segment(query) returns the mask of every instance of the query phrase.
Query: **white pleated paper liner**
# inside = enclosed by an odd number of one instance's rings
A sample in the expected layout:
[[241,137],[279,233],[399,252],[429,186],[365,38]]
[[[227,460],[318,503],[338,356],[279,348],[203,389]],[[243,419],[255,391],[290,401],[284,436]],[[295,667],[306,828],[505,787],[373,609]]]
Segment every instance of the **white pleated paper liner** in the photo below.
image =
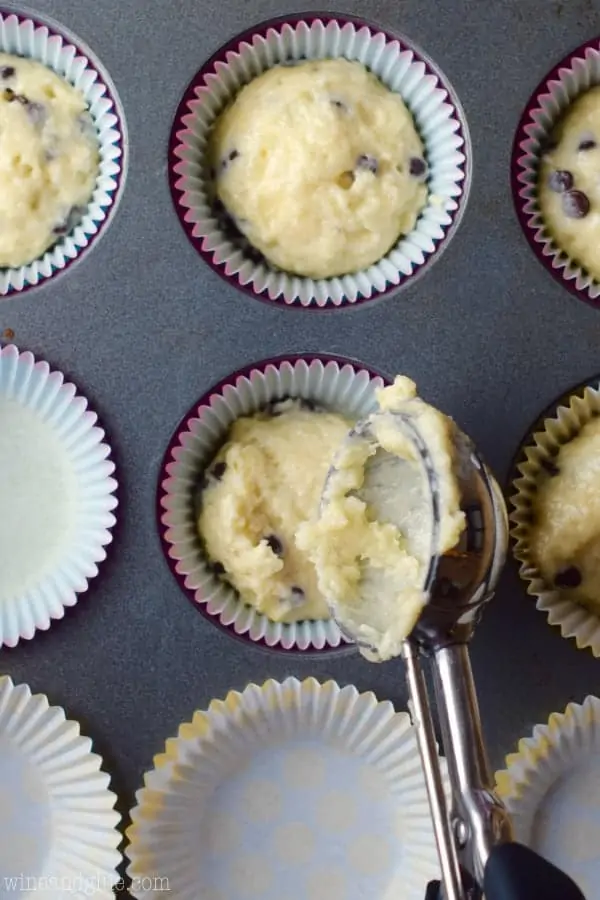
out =
[[589,695],[582,705],[570,703],[563,714],[553,714],[546,725],[537,725],[531,737],[520,740],[517,753],[507,756],[505,770],[496,774],[498,790],[513,819],[516,840],[529,846],[570,875],[588,900],[596,900],[600,895],[600,699]]
[[[306,15],[269,20],[235,37],[212,56],[192,80],[177,110],[169,144],[169,178],[175,209],[188,238],[205,261],[230,284],[260,299],[315,309],[355,304],[397,291],[423,274],[444,250],[458,226],[466,205],[471,177],[470,139],[464,113],[452,86],[431,59],[404,36],[391,34],[361,19],[350,16]],[[205,158],[208,134],[220,113],[246,83],[277,64],[297,60],[341,57],[364,64],[390,89],[400,93],[413,115],[424,146],[429,169],[429,199],[412,232],[399,240],[381,261],[359,272],[341,277],[314,280],[277,271],[224,228],[210,204],[207,189],[208,167]]]
[[31,639],[37,629],[48,630],[52,620],[62,618],[66,607],[73,606],[92,578],[98,574],[98,564],[104,560],[115,521],[117,483],[113,476],[115,468],[103,430],[97,426],[97,415],[88,408],[87,400],[57,371],[52,371],[46,362],[36,360],[30,352],[21,353],[14,345],[0,349],[0,530],[0,646],[14,647],[21,638]]
[[63,900],[67,897],[111,898],[119,877],[116,869],[121,862],[119,825],[120,817],[114,808],[116,797],[109,789],[109,776],[100,770],[102,759],[93,752],[91,739],[81,736],[78,723],[66,719],[63,708],[49,706],[47,696],[40,694],[32,695],[28,685],[14,685],[9,677],[0,678],[0,897],[42,896],[51,900]]
[[378,702],[373,693],[359,694],[355,687],[290,678],[281,683],[270,680],[261,687],[251,684],[241,693],[231,692],[224,701],[213,701],[206,712],[196,712],[192,722],[183,726],[146,776],[131,815],[128,854],[133,897],[153,897],[168,889],[172,900],[195,897],[205,900],[343,900],[402,898],[406,900],[423,900],[428,881],[438,876],[438,859],[415,731],[407,713],[396,713],[390,702]]
[[211,572],[198,535],[195,517],[195,500],[202,473],[226,439],[232,423],[241,416],[253,414],[271,402],[288,397],[301,397],[356,421],[376,408],[375,390],[384,384],[381,376],[361,364],[338,357],[317,354],[298,357],[284,357],[260,362],[234,373],[205,393],[180,423],[165,454],[159,476],[157,506],[160,537],[166,560],[182,591],[209,620],[225,629],[230,634],[272,649],[287,651],[330,651],[350,648],[333,619],[278,624],[242,602],[235,590]]
[[0,51],[33,59],[47,66],[79,90],[86,100],[98,137],[100,157],[99,171],[94,191],[84,215],[72,231],[49,248],[43,256],[24,266],[12,268],[0,268],[0,297],[29,289],[66,270],[86,254],[105,232],[115,213],[124,187],[127,157],[127,135],[123,110],[113,83],[103,65],[86,45],[65,28],[51,19],[10,4],[0,4]]
[[538,259],[551,275],[577,297],[596,307],[600,306],[600,283],[567,255],[553,239],[545,225],[538,202],[538,179],[541,153],[558,121],[580,94],[600,83],[600,38],[594,38],[579,47],[563,59],[540,83],[529,100],[519,122],[513,144],[511,164],[511,183],[516,214],[528,243]]
[[548,585],[542,576],[531,553],[529,541],[532,502],[541,476],[547,472],[543,466],[553,462],[560,448],[576,435],[587,422],[600,414],[600,379],[596,377],[564,394],[548,407],[529,430],[516,455],[510,478],[510,521],[514,555],[520,564],[520,575],[527,585],[527,592],[536,599],[536,607],[547,614],[549,624],[559,627],[563,637],[575,639],[578,649],[589,648],[595,657],[600,657],[600,614],[570,599],[553,585]]

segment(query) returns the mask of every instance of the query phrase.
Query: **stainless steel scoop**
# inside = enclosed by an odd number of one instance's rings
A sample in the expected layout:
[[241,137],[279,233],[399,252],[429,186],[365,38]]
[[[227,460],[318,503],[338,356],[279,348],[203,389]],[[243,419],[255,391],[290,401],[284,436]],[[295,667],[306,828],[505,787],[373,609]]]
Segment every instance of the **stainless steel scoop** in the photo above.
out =
[[[467,872],[479,887],[483,885],[485,867],[492,847],[512,839],[511,825],[506,811],[493,792],[468,650],[468,644],[485,603],[491,598],[505,560],[507,545],[507,515],[502,495],[495,480],[469,439],[454,425],[454,441],[457,452],[457,478],[467,525],[459,545],[444,555],[439,555],[440,485],[433,457],[415,419],[410,414],[381,412],[374,415],[386,417],[386,425],[392,424],[415,449],[416,465],[421,467],[420,498],[401,496],[389,490],[398,466],[410,464],[378,448],[366,463],[364,485],[355,493],[373,509],[378,520],[391,521],[401,528],[418,504],[421,515],[424,507],[430,517],[431,546],[424,588],[429,598],[414,629],[403,645],[411,704],[428,791],[439,856],[446,900],[462,900],[470,895],[464,885]],[[446,798],[438,761],[434,726],[421,660],[427,659],[433,670],[435,694],[452,795]],[[375,442],[374,416],[355,427],[346,440]],[[322,498],[325,504],[338,471],[331,468]],[[360,590],[375,591],[381,586],[375,578],[366,577]],[[360,646],[367,657],[375,658],[371,647]],[[337,620],[340,610],[334,601],[331,611]]]

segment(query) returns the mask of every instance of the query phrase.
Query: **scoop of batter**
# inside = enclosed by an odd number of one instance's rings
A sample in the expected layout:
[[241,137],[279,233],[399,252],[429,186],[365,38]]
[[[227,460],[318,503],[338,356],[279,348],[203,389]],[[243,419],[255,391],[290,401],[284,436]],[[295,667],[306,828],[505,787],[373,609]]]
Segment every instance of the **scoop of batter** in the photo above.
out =
[[547,227],[556,243],[573,260],[595,278],[600,280],[600,180],[598,176],[600,169],[600,86],[588,91],[573,104],[555,131],[540,164],[539,203]]
[[217,194],[240,230],[276,267],[302,276],[322,278],[355,272],[376,262],[386,254],[402,234],[410,233],[427,198],[425,153],[411,115],[400,96],[390,91],[359,63],[342,59],[308,62],[291,67],[274,67],[248,84],[216,123],[210,146],[210,158],[215,174]]
[[[403,640],[410,634],[428,598],[425,588],[431,558],[456,546],[465,527],[464,513],[460,509],[460,494],[455,474],[456,457],[452,421],[417,397],[414,382],[399,376],[393,385],[378,392],[379,410],[351,435],[338,452],[327,485],[319,519],[301,528],[298,539],[316,565],[320,588],[332,607],[341,626],[359,642],[369,659],[384,660],[401,654]],[[436,526],[427,476],[414,444],[394,417],[396,413],[409,418],[418,430],[433,461],[439,487],[439,511]]]
[[21,266],[42,255],[52,244],[71,230],[80,218],[93,192],[99,165],[98,140],[82,94],[41,63],[0,53],[0,267]]
[[533,510],[534,520],[530,535],[531,554],[547,584],[556,588],[572,599],[600,610],[600,419],[595,418],[583,427],[580,433],[561,448],[556,458],[546,462],[534,500]]
[[223,574],[236,589],[244,601],[275,621],[291,621],[329,618],[329,611],[318,585],[314,567],[295,537],[300,525],[316,515],[325,478],[335,452],[351,425],[339,415],[319,410],[303,401],[287,400],[256,416],[240,418],[234,423],[227,442],[215,459],[208,472],[199,521],[199,532],[216,574]]

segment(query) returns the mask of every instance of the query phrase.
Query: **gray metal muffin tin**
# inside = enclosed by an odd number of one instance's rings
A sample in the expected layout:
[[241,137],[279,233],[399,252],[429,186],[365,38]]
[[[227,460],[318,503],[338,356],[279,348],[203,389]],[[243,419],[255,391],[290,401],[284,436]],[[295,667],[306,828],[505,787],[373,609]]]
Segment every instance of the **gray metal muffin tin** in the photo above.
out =
[[[509,186],[510,147],[519,116],[536,84],[565,54],[599,31],[599,0],[503,0],[502,4],[475,0],[382,0],[369,6],[348,0],[342,9],[406,34],[429,53],[454,85],[466,111],[474,148],[474,179],[465,219],[444,256],[423,278],[396,297],[355,309],[318,313],[267,306],[230,288],[196,256],[173,211],[166,175],[167,144],[172,118],[186,85],[205,60],[226,40],[265,18],[299,11],[294,0],[231,0],[226,4],[188,0],[148,4],[138,0],[37,0],[37,11],[55,17],[91,46],[110,72],[124,105],[130,136],[129,174],[120,210],[101,243],[70,272],[41,288],[0,301],[0,336],[9,328],[21,350],[29,349],[74,380],[99,414],[114,450],[120,484],[119,522],[106,565],[76,607],[46,632],[1,653],[0,670],[63,705],[96,742],[125,811],[154,755],[194,711],[233,688],[291,674],[354,684],[406,708],[406,692],[400,663],[372,666],[357,657],[284,657],[233,641],[198,614],[181,594],[161,555],[155,520],[156,479],[163,452],[180,418],[210,385],[247,363],[289,352],[322,351],[354,357],[389,374],[406,373],[416,380],[424,397],[458,419],[503,482],[521,438],[540,410],[568,387],[600,371],[600,313],[573,298],[535,260],[515,220]],[[598,690],[600,663],[551,628],[526,594],[512,559],[474,640],[472,654],[489,751],[495,768],[537,721]]]

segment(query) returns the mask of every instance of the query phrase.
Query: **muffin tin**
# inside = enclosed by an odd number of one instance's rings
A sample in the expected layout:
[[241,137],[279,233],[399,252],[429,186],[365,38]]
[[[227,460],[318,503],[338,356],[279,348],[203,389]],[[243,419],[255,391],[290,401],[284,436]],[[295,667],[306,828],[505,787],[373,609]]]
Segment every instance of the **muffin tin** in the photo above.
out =
[[[405,708],[406,694],[398,668],[369,666],[342,645],[295,647],[261,633],[233,641],[233,629],[210,610],[205,618],[181,600],[182,573],[174,580],[160,554],[167,549],[164,495],[170,457],[200,405],[208,405],[234,381],[265,370],[264,358],[278,366],[304,358],[363,370],[390,378],[399,371],[415,378],[425,398],[452,415],[471,434],[497,474],[502,477],[528,424],[553,395],[596,371],[599,321],[595,310],[569,302],[567,287],[593,302],[589,287],[554,267],[555,284],[534,264],[514,219],[508,182],[511,173],[520,221],[536,251],[549,262],[525,204],[521,164],[529,119],[542,88],[526,101],[539,77],[576,44],[591,40],[568,57],[579,72],[598,44],[574,6],[532,0],[525,18],[519,6],[473,7],[464,0],[399,7],[385,0],[371,29],[417,51],[413,36],[425,47],[423,77],[450,77],[464,145],[464,188],[439,266],[419,265],[400,291],[385,282],[370,291],[322,293],[250,290],[268,305],[253,303],[234,272],[224,281],[225,259],[203,261],[184,237],[178,215],[169,198],[169,183],[180,206],[174,170],[180,122],[205,66],[220,65],[245,37],[269,32],[262,7],[235,0],[221,16],[202,15],[193,0],[149,12],[137,1],[100,10],[46,0],[43,15],[19,8],[15,13],[44,27],[48,10],[89,41],[93,53],[60,24],[46,23],[84,51],[108,88],[119,132],[118,171],[100,232],[107,235],[89,261],[59,280],[49,271],[13,282],[0,305],[0,338],[49,361],[82,389],[107,426],[120,478],[119,528],[101,577],[90,584],[90,602],[29,643],[1,652],[3,668],[16,681],[37,683],[84,718],[103,749],[124,809],[132,806],[134,792],[165,736],[213,698],[265,678],[316,675],[366,687]],[[492,762],[498,767],[517,737],[574,697],[581,700],[593,687],[598,661],[558,636],[539,615],[529,615],[527,595],[511,563],[496,597],[474,639],[474,662]],[[282,0],[272,29],[303,20],[329,22],[336,14],[302,14]],[[119,204],[128,167],[126,114],[131,133],[132,162],[124,204]],[[361,30],[357,3],[337,18]],[[472,159],[475,175],[463,223],[457,227],[466,205]],[[43,289],[20,296],[33,283],[43,282]],[[302,307],[325,310],[322,316],[306,315]],[[540,22],[560,20],[560,27],[539,28]],[[213,432],[215,443],[222,437],[225,420]],[[510,174],[510,141],[516,147]],[[390,293],[380,304],[369,300]]]

